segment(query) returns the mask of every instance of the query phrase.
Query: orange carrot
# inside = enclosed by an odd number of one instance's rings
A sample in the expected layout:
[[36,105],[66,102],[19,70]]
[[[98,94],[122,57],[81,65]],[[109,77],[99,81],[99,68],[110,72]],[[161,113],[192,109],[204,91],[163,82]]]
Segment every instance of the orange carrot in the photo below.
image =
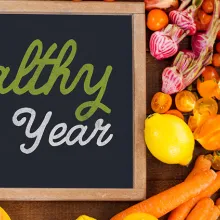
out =
[[219,207],[215,205],[212,210],[210,215],[208,219],[211,220],[217,220],[220,215],[220,211]]
[[212,199],[208,198],[203,198],[205,199],[200,200],[193,209],[190,213],[186,219],[187,220],[208,220],[206,219],[210,220],[209,217],[212,210],[214,206],[214,203]]
[[181,205],[172,211],[169,217],[168,216],[168,220],[185,220],[185,219],[191,210],[196,204],[197,202],[203,198],[208,197],[209,197],[217,191],[220,187],[220,170],[218,173],[217,171],[217,176],[214,182],[208,187],[198,195],[186,202]]
[[183,203],[198,195],[205,189],[214,181],[216,177],[216,173],[212,170],[208,170],[208,171],[200,173],[196,175],[189,180],[181,183],[169,189],[139,203],[119,213],[109,220],[123,220],[127,216],[133,213],[141,212],[150,214],[158,218],[166,214]]
[[195,175],[199,173],[199,172],[203,172],[210,169],[212,164],[210,160],[205,157],[204,155],[201,155],[197,157],[194,167],[190,173],[185,180],[189,180],[191,178]]

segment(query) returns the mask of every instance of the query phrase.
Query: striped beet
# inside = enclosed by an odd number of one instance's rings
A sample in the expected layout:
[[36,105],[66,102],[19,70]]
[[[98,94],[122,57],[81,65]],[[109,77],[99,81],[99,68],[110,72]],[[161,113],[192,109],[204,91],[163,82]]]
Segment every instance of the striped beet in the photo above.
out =
[[189,35],[194,35],[196,32],[196,25],[194,19],[194,13],[197,8],[195,7],[197,6],[191,6],[186,9],[187,10],[182,11],[174,10],[169,13],[169,18],[172,23],[177,25],[181,28],[186,31],[189,30],[188,36]]
[[177,10],[174,10],[169,13],[169,18],[171,22],[172,23],[177,25],[181,28],[186,31],[190,31],[188,33],[188,35],[194,35],[196,32],[196,24],[194,18],[197,12],[197,10],[202,4],[203,0],[194,0],[192,1],[192,5],[187,8],[186,8],[190,2],[189,0],[183,0],[180,6]]
[[189,51],[185,52],[180,51],[177,55],[171,67],[169,67],[165,68],[162,74],[162,92],[169,94],[173,94],[183,90],[188,86],[195,80],[200,76],[205,66],[211,63],[212,57],[212,50],[207,49],[202,52],[198,58],[195,58],[192,54],[188,52]]
[[216,39],[217,34],[220,29],[219,9],[220,4],[219,0],[214,0],[214,10],[211,21],[206,32],[202,33],[197,32],[192,38],[191,41],[192,49],[195,55],[197,56],[201,55],[200,54],[204,49],[208,48],[213,51],[213,47]]
[[182,77],[183,77],[181,73],[179,72],[175,66],[173,67],[168,67],[164,69],[162,76],[162,83],[163,81],[162,88],[162,92],[166,93],[167,94],[171,94],[176,93],[184,89],[184,86]]
[[176,25],[169,24],[166,28],[160,31],[157,31],[152,34],[150,40],[150,45],[149,43],[151,55],[157,59],[158,60],[160,60],[168,58],[173,56],[177,53],[179,48],[179,44],[182,40],[188,33],[183,30]]

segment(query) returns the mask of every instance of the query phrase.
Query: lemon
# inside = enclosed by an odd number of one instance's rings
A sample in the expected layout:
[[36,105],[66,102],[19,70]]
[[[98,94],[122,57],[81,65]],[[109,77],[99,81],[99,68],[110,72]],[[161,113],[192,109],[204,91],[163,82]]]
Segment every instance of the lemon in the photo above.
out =
[[7,213],[5,212],[3,208],[0,207],[0,220],[11,220]]
[[187,124],[181,119],[173,115],[167,114],[162,114],[154,113],[148,117],[145,121],[145,141],[148,148],[154,157],[163,162],[169,164],[173,164],[188,165],[192,159],[193,152],[195,143],[193,134]]
[[83,215],[79,216],[76,220],[97,220],[93,218],[85,215]]
[[135,213],[131,214],[124,218],[123,220],[158,220],[157,218],[151,215],[144,213]]

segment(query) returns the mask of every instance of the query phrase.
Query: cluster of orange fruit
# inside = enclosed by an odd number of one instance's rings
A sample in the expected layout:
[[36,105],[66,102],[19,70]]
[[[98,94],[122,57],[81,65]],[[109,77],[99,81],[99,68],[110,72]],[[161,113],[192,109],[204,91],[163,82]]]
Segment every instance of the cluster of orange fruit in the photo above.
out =
[[217,102],[220,98],[219,94],[220,94],[219,82],[220,78],[215,68],[211,66],[207,66],[203,72],[201,77],[197,81],[197,92],[199,93],[199,97],[196,92],[185,90],[180,92],[175,95],[175,107],[171,110],[172,102],[172,97],[168,94],[157,92],[153,97],[151,103],[151,107],[153,111],[162,114],[171,114],[176,116],[184,120],[183,114],[188,113],[186,114],[191,116],[187,119],[187,123],[194,135],[195,140],[197,140],[205,149],[210,150],[218,150],[220,146],[220,116],[218,113],[218,104]]

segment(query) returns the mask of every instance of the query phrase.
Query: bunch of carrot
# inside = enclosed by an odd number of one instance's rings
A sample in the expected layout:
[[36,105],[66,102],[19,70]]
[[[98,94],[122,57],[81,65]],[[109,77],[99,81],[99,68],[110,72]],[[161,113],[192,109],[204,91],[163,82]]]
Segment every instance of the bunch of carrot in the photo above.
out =
[[196,161],[193,169],[186,179],[181,183],[167,190],[149,198],[119,213],[109,220],[124,220],[125,217],[133,213],[147,213],[159,218],[171,212],[167,220],[216,220],[220,215],[220,199],[216,200],[216,205],[210,197],[220,188],[220,172],[216,172],[211,169],[212,164],[210,159],[204,155],[200,155]]

